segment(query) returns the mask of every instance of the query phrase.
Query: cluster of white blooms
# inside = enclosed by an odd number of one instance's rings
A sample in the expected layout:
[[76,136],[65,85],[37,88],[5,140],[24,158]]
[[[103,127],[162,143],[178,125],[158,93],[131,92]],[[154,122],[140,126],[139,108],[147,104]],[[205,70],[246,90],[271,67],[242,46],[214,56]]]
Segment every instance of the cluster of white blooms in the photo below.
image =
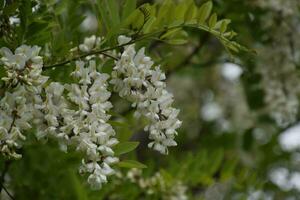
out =
[[[15,53],[12,53],[9,49],[5,47],[1,48],[1,56],[2,54],[1,60],[3,63],[8,76],[1,79],[5,81],[8,87],[14,87],[19,84],[31,86],[40,86],[46,82],[48,78],[41,75],[43,64],[42,57],[38,56],[40,51],[40,47],[36,46],[31,47],[26,45],[22,45],[15,50]],[[31,88],[37,90],[38,88],[33,87]]]
[[[87,56],[86,55],[85,60],[90,60],[95,58],[99,58],[103,61],[104,61],[109,58],[102,54],[95,54],[91,53],[94,52],[98,50],[100,50],[101,44],[101,43],[104,39],[105,38],[94,36],[96,35],[91,35],[90,37],[86,37],[84,38],[84,42],[77,47],[72,48],[70,51],[72,53],[80,53],[78,52],[84,53],[91,54]],[[108,54],[112,56],[116,56],[116,50],[107,51]]]
[[[263,5],[258,4],[264,8],[267,7],[271,10],[270,15],[266,15],[263,19],[264,29],[272,32],[272,34],[268,40],[273,41],[267,45],[261,46],[257,48],[260,58],[258,63],[259,65],[258,71],[262,74],[263,80],[263,85],[265,92],[265,101],[271,116],[277,123],[281,127],[285,127],[296,122],[299,108],[299,102],[298,98],[300,94],[300,80],[297,73],[297,66],[300,60],[300,44],[298,40],[300,36],[299,31],[299,13],[297,9],[300,5],[299,1],[295,0],[288,1],[275,0],[277,1],[264,1]],[[284,9],[289,9],[289,12],[288,12]],[[273,12],[275,11],[281,11],[279,12]],[[279,17],[282,20],[278,20]]]
[[107,114],[112,105],[108,100],[111,94],[107,89],[107,81],[109,77],[107,74],[102,74],[96,71],[96,65],[95,61],[89,61],[89,65],[86,69],[83,62],[79,60],[76,64],[76,69],[72,75],[80,79],[79,84],[75,84],[67,85],[68,95],[69,99],[79,107],[79,111],[75,115],[73,119],[74,127],[73,129],[74,137],[77,142],[77,147],[78,149],[86,152],[87,157],[82,164],[81,171],[91,173],[87,181],[94,187],[97,188],[101,187],[101,184],[107,182],[106,176],[114,173],[114,170],[109,165],[118,161],[118,158],[114,157],[114,153],[112,149],[113,146],[118,143],[117,139],[113,137],[116,134],[111,125],[107,122],[111,116]]
[[293,87],[294,83],[296,84],[300,84],[300,80],[291,72],[290,80],[286,79],[287,81],[284,83],[278,80],[278,76],[274,76],[270,75],[270,69],[267,71],[263,69],[264,80],[263,80],[265,91],[265,102],[267,102],[271,117],[275,120],[278,126],[284,128],[296,122],[298,113],[299,103],[298,96],[300,91],[298,87]]
[[8,48],[1,48],[1,60],[8,75],[1,79],[5,82],[6,91],[0,101],[0,150],[3,155],[20,159],[21,155],[17,153],[17,149],[22,147],[22,141],[26,139],[24,132],[29,129],[37,127],[37,138],[52,137],[58,139],[62,150],[67,151],[67,146],[72,145],[76,146],[78,150],[84,152],[85,156],[80,167],[80,172],[85,173],[89,173],[88,182],[95,188],[100,188],[103,183],[107,182],[106,176],[113,174],[114,170],[109,166],[119,160],[114,155],[112,148],[119,141],[114,137],[115,132],[110,124],[107,122],[111,116],[107,114],[112,105],[108,100],[111,94],[107,88],[109,75],[97,72],[96,67],[96,62],[92,59],[86,67],[84,61],[76,61],[76,68],[72,75],[78,79],[78,83],[69,84],[63,85],[57,82],[52,82],[46,86],[48,77],[41,75],[43,64],[42,57],[38,56],[40,48],[36,46],[32,47],[24,45],[16,49],[14,55]]
[[187,188],[182,182],[177,180],[173,182],[169,183],[166,182],[161,174],[162,173],[157,172],[154,176],[146,178],[142,176],[142,171],[134,168],[129,171],[128,172],[126,178],[131,182],[136,184],[150,196],[154,194],[161,193],[162,199],[165,200],[187,200],[188,198],[187,193],[186,195],[187,189]]
[[288,0],[290,1],[282,0],[266,0],[262,1],[260,0],[256,0],[258,1],[253,1],[261,7],[264,8],[270,9],[275,11],[280,12],[285,16],[289,15],[293,15],[296,12],[298,12],[299,2],[298,0]]
[[96,35],[92,35],[92,36],[84,38],[84,43],[79,45],[79,47],[80,51],[85,52],[90,52],[94,49],[99,47],[101,43],[101,38],[99,37],[94,36]]
[[15,54],[6,48],[1,48],[0,52],[2,56],[1,61],[3,64],[6,71],[6,76],[1,79],[5,82],[5,86],[10,90],[6,91],[0,101],[0,149],[1,153],[7,156],[15,158],[20,158],[21,154],[17,153],[16,150],[21,147],[21,141],[26,139],[24,132],[32,127],[36,123],[38,123],[41,115],[40,109],[43,102],[41,96],[42,87],[48,79],[47,77],[41,75],[43,63],[42,59],[39,55],[40,48],[36,46],[30,47],[31,46],[22,45],[15,50]]
[[[69,146],[75,146],[77,150],[84,153],[79,172],[88,174],[88,183],[94,188],[101,188],[102,184],[107,182],[107,176],[115,173],[111,166],[119,160],[114,155],[113,147],[119,142],[115,136],[115,131],[109,123],[110,116],[108,112],[113,107],[109,100],[111,93],[108,88],[110,75],[98,72],[95,58],[100,58],[93,55],[86,57],[84,61],[76,61],[76,68],[70,75],[75,79],[74,83],[66,84],[48,81],[49,77],[42,75],[43,65],[43,59],[39,54],[41,47],[22,45],[13,52],[6,48],[1,48],[1,63],[6,71],[6,76],[2,78],[5,87],[0,90],[5,90],[0,101],[0,151],[3,155],[20,159],[21,154],[17,153],[26,138],[25,131],[34,128],[38,139],[51,137],[56,139],[59,143],[61,150],[67,152]],[[152,141],[149,146],[163,153],[168,153],[167,147],[176,145],[174,138],[177,133],[176,129],[180,127],[181,123],[177,118],[179,111],[171,106],[174,97],[166,90],[165,75],[158,67],[152,68],[153,63],[150,58],[144,55],[144,48],[136,53],[133,45],[128,45],[113,69],[111,82],[120,95],[130,100],[137,109],[136,114],[146,116],[151,123],[144,129],[149,130]],[[79,45],[79,51],[88,53],[99,48],[101,39],[95,35],[85,39],[83,44]],[[121,36],[119,40],[120,44],[128,43],[131,39]]]
[[[96,71],[96,62],[92,59],[85,68],[85,62],[81,61],[76,61],[76,68],[72,75],[78,79],[78,83],[62,85],[59,83],[52,82],[46,89],[45,114],[45,123],[42,125],[48,128],[42,129],[47,130],[46,134],[56,137],[60,143],[62,150],[67,150],[67,145],[75,145],[79,151],[84,152],[86,156],[83,160],[80,169],[80,173],[89,173],[88,181],[94,189],[100,188],[102,184],[107,182],[107,176],[113,174],[114,170],[110,166],[110,164],[117,162],[118,158],[114,157],[113,146],[118,143],[117,139],[113,137],[116,134],[111,125],[107,122],[111,116],[107,114],[112,105],[108,100],[111,94],[107,89],[107,79],[110,77],[106,74],[102,74]],[[72,102],[73,106],[76,105],[76,109],[70,108],[68,101]],[[67,95],[66,99],[63,95],[65,91]]]
[[[177,118],[179,110],[172,107],[171,106],[173,102],[173,95],[166,90],[166,85],[164,81],[166,77],[164,73],[160,70],[159,66],[153,67],[153,62],[150,57],[145,56],[143,48],[136,52],[134,44],[125,46],[119,60],[115,62],[115,66],[113,69],[111,82],[114,86],[114,90],[118,92],[120,96],[132,102],[132,106],[136,108],[135,116],[144,116],[151,122],[145,128],[145,130],[150,132],[149,138],[154,141],[147,146],[167,155],[169,146],[176,146],[176,142],[174,140],[175,135],[177,134],[176,129],[181,126],[181,122]],[[118,39],[120,46],[130,42],[130,38],[121,35]]]

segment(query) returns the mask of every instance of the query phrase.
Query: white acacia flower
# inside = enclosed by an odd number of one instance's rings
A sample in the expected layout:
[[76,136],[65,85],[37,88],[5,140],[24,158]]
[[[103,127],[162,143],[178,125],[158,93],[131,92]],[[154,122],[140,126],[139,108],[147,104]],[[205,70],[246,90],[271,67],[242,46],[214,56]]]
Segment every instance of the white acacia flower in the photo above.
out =
[[147,192],[148,195],[152,195],[156,192],[157,193],[161,193],[162,200],[186,200],[188,199],[187,192],[187,187],[180,181],[175,181],[170,184],[170,182],[165,180],[163,176],[162,176],[160,172],[155,173],[154,176],[148,177],[146,177],[142,176],[142,171],[139,169],[134,168],[127,172],[127,174],[123,177],[133,183],[137,184],[142,190]]
[[79,47],[80,51],[85,52],[89,52],[93,50],[94,48],[99,47],[101,42],[101,38],[99,37],[94,36],[96,35],[92,35],[92,36],[84,38],[84,43],[79,45]]
[[43,62],[42,59],[39,55],[40,47],[23,45],[16,49],[14,55],[9,49],[4,47],[0,49],[1,60],[4,65],[4,69],[6,70],[6,76],[2,78],[7,86],[7,90],[0,101],[0,127],[1,131],[0,144],[0,149],[1,153],[9,157],[20,158],[20,154],[16,153],[16,149],[21,148],[24,140],[26,139],[25,131],[31,128],[42,120],[42,114],[40,109],[43,107],[43,101],[41,97],[42,88],[48,79],[48,77],[41,75]]
[[131,41],[131,38],[129,37],[123,36],[125,35],[121,35],[118,37],[118,41],[119,45],[122,45],[127,43]]
[[[5,94],[0,100],[0,151],[3,155],[20,159],[21,155],[17,153],[17,149],[21,148],[26,137],[25,131],[33,128],[37,129],[36,135],[38,139],[46,137],[54,137],[59,143],[59,147],[66,152],[71,144],[79,151],[84,153],[81,166],[79,171],[88,175],[88,183],[94,188],[101,188],[103,184],[107,182],[107,177],[115,173],[112,165],[120,160],[114,154],[113,148],[118,142],[115,131],[109,122],[110,117],[109,112],[113,105],[109,100],[111,95],[108,86],[109,75],[97,71],[96,61],[90,58],[85,61],[77,61],[75,70],[70,74],[76,79],[75,83],[63,85],[57,82],[48,82],[49,77],[42,75],[43,59],[39,55],[41,47],[22,45],[16,49],[14,53],[4,47],[0,49],[1,60],[7,73],[3,79],[7,87]],[[119,92],[120,96],[125,98],[132,102],[132,106],[136,107],[136,116],[144,116],[149,120],[149,124],[145,128],[150,134],[149,138],[153,140],[148,146],[162,153],[168,153],[168,147],[177,145],[174,139],[181,122],[177,118],[179,111],[172,107],[173,95],[166,90],[165,75],[158,66],[154,67],[151,58],[146,56],[144,48],[136,52],[133,45],[128,45],[125,49],[113,70],[111,83],[114,85],[114,89]],[[100,46],[100,38],[92,36],[85,39],[83,44],[78,47],[82,52],[89,52]],[[129,43],[132,39],[121,35],[118,39],[120,45]]]
[[[136,108],[135,116],[139,117],[141,115],[149,119],[149,125],[144,128],[150,132],[149,138],[154,141],[147,146],[167,155],[169,146],[176,146],[176,142],[174,140],[175,135],[177,134],[176,130],[181,126],[181,122],[177,118],[179,110],[172,108],[173,99],[173,95],[166,90],[166,85],[164,81],[166,78],[165,74],[160,70],[159,66],[153,67],[154,62],[149,57],[145,55],[145,49],[143,48],[136,52],[134,45],[127,45],[121,55],[121,57],[115,64],[112,74],[112,80],[110,81],[114,86],[114,90],[118,92],[120,96],[132,102],[132,106]],[[131,39],[125,36],[121,36],[117,39],[120,45],[128,43]]]
[[[39,56],[40,47],[34,46],[33,47],[25,45],[22,45],[15,50],[15,54],[12,53],[8,48],[4,47],[0,49],[0,55],[2,55],[1,60],[3,63],[6,70],[7,76],[1,79],[10,84],[15,85],[19,83],[19,82],[23,82],[30,86],[31,85],[36,85],[36,86],[44,84],[49,78],[41,75],[43,63],[42,57]],[[30,89],[38,89],[34,87]]]
[[107,182],[107,177],[115,172],[110,165],[118,161],[118,158],[114,157],[113,146],[119,142],[115,137],[115,132],[110,124],[107,122],[111,116],[106,113],[113,107],[109,100],[111,94],[108,90],[108,85],[107,81],[109,77],[107,74],[103,74],[96,71],[96,64],[94,60],[91,60],[87,63],[81,61],[77,61],[75,71],[71,73],[79,82],[63,85],[59,83],[51,83],[45,90],[46,94],[45,109],[45,119],[48,135],[56,137],[59,140],[61,149],[67,152],[67,146],[71,145],[75,145],[77,150],[85,154],[79,172],[88,174],[88,182],[92,187],[97,189]]

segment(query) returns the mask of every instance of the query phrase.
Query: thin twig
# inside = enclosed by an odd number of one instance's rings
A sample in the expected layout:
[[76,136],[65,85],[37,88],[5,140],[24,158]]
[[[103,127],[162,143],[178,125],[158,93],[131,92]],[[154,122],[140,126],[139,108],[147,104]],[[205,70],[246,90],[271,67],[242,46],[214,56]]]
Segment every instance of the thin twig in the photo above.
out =
[[105,53],[105,52],[113,49],[109,48],[107,49],[105,49],[97,51],[91,52],[78,56],[75,57],[65,61],[51,65],[45,66],[42,68],[45,70],[55,67],[65,65],[73,61],[78,60],[79,60],[88,56],[99,54],[101,54],[111,58],[115,60],[117,60],[117,58],[109,54]]
[[[136,43],[136,42],[147,38],[160,33],[163,32],[174,29],[179,28],[183,28],[183,26],[181,25],[177,25],[175,26],[162,29],[164,30],[159,30],[155,32],[142,35],[139,37],[126,43],[121,45],[117,45],[112,47],[107,48],[96,51],[94,51],[80,55],[65,61],[51,65],[47,65],[42,68],[45,70],[55,67],[65,65],[75,60],[79,60],[84,58],[88,56],[100,54],[111,57],[113,57],[105,52],[120,48],[124,47],[128,45]],[[118,59],[114,57],[113,59]]]
[[128,45],[132,44],[139,40],[140,40],[145,37],[142,37],[135,40],[132,40],[127,43],[121,45],[117,45],[112,47],[107,48],[96,51],[94,51],[77,56],[68,60],[64,61],[60,63],[57,63],[52,65],[44,66],[43,69],[46,70],[50,68],[51,68],[64,65],[69,63],[75,60],[79,60],[84,58],[88,56],[100,54],[113,58],[115,60],[117,60],[117,58],[112,56],[112,55],[107,54],[106,52],[109,51],[116,49],[121,48]]
[[15,199],[13,196],[7,189],[3,184],[2,187],[3,189],[12,200],[16,200]]
[[16,112],[18,111],[14,110],[12,111],[13,119],[13,120],[7,132],[10,133],[15,123],[17,116]]
[[114,56],[103,52],[102,54],[106,56],[107,57],[113,58],[112,59],[117,61],[118,59],[118,58]]
[[8,170],[9,166],[11,162],[8,159],[6,162],[5,160],[4,167],[3,172],[2,172],[0,180],[0,195],[2,192],[2,188],[12,200],[16,200],[15,199],[13,196],[4,185],[5,177],[6,174]]

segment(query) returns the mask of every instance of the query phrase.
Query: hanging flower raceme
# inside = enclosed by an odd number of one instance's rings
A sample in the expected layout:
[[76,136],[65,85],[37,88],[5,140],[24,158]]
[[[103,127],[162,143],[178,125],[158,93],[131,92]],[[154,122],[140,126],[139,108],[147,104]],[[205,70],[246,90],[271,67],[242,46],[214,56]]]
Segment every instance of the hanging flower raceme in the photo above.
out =
[[88,67],[84,67],[85,63],[81,61],[76,61],[76,70],[71,74],[75,77],[79,79],[79,84],[74,84],[66,85],[69,99],[78,106],[79,110],[75,112],[73,119],[74,127],[72,140],[76,143],[77,149],[86,153],[86,156],[83,160],[80,171],[84,173],[89,173],[88,182],[95,188],[100,188],[102,183],[108,182],[106,176],[113,174],[114,170],[109,166],[119,160],[114,154],[112,147],[119,142],[115,137],[115,132],[110,124],[107,122],[111,116],[106,113],[112,108],[112,104],[108,101],[111,94],[107,88],[107,82],[109,75],[100,73],[96,71],[96,64],[93,60],[89,62]]
[[[96,60],[102,57],[91,55],[83,61],[76,61],[76,66],[71,75],[76,81],[71,84],[65,84],[48,81],[49,77],[42,75],[43,65],[43,59],[39,55],[40,47],[23,45],[13,52],[6,48],[1,49],[1,63],[6,71],[6,76],[2,78],[5,86],[5,91],[0,101],[0,151],[3,155],[20,159],[21,155],[18,151],[26,138],[26,131],[35,127],[37,139],[52,137],[57,140],[62,151],[68,152],[68,146],[73,146],[84,154],[79,171],[88,175],[88,183],[94,188],[101,188],[102,184],[107,182],[107,176],[114,174],[113,164],[119,160],[114,154],[113,148],[118,142],[115,136],[115,131],[109,123],[110,116],[108,112],[113,107],[109,100],[111,93],[108,88],[109,75],[97,71]],[[149,120],[149,124],[144,129],[150,132],[151,142],[148,146],[162,153],[168,153],[168,147],[176,145],[174,138],[177,133],[176,129],[180,127],[181,123],[177,118],[179,111],[172,107],[173,97],[166,89],[165,75],[158,66],[154,67],[151,59],[144,54],[144,48],[136,52],[133,45],[126,45],[125,49],[113,70],[111,82],[114,86],[115,90],[119,92],[120,96],[130,100],[136,109],[136,116],[144,116]],[[98,49],[101,39],[93,36],[84,40],[84,44],[79,46],[80,52],[90,52]],[[130,42],[130,38],[119,36],[120,45]]]
[[[161,71],[159,66],[153,67],[153,62],[150,57],[145,56],[143,48],[136,52],[134,44],[125,46],[120,58],[113,69],[111,82],[114,86],[114,89],[118,92],[120,96],[132,102],[132,106],[136,108],[135,116],[137,117],[141,115],[145,117],[149,120],[149,124],[145,128],[145,130],[150,132],[149,138],[153,141],[148,144],[148,146],[164,154],[168,154],[168,146],[176,146],[176,143],[174,139],[177,133],[176,130],[181,126],[181,122],[177,117],[179,110],[172,107],[173,99],[173,95],[166,90],[166,85],[164,81],[166,78],[165,74]],[[128,43],[131,39],[121,35],[118,39],[120,45]]]
[[32,124],[39,123],[42,113],[40,112],[43,102],[41,97],[42,87],[48,79],[48,77],[41,75],[43,63],[42,59],[39,55],[40,48],[36,46],[31,47],[26,45],[23,45],[16,49],[14,54],[7,48],[1,48],[1,60],[6,71],[6,76],[1,79],[5,82],[6,89],[8,89],[4,94],[0,101],[0,149],[1,153],[10,157],[19,158],[22,156],[15,151],[22,146],[22,140],[26,139],[24,132],[32,127]]
[[[94,60],[90,60],[87,67],[85,62],[81,61],[76,61],[76,69],[71,75],[77,79],[77,83],[62,85],[59,83],[51,83],[46,89],[45,114],[45,122],[43,130],[45,127],[49,136],[53,136],[58,139],[62,150],[67,151],[67,146],[71,145],[75,146],[77,150],[85,153],[80,170],[81,173],[89,173],[88,182],[93,188],[100,189],[102,184],[107,182],[107,176],[113,174],[114,170],[109,166],[119,160],[114,155],[112,147],[119,142],[115,137],[115,132],[110,124],[107,122],[111,116],[106,113],[112,108],[112,104],[108,100],[111,94],[107,89],[107,82],[109,75],[100,73],[96,71],[96,64]],[[76,109],[70,107],[69,104],[76,105]],[[67,97],[62,96],[65,92]]]

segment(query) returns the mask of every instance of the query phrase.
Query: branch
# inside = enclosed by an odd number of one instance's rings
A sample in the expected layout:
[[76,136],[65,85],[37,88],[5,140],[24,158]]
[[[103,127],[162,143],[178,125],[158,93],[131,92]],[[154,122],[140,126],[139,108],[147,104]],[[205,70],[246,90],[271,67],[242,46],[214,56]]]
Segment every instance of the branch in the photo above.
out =
[[101,54],[111,58],[115,60],[117,60],[119,59],[109,54],[105,53],[106,52],[112,50],[116,48],[119,48],[125,45],[120,45],[115,47],[114,47],[101,50],[87,53],[79,56],[77,56],[68,60],[58,63],[51,65],[47,65],[42,68],[45,70],[55,67],[65,65],[73,61],[78,60],[79,60],[88,56],[99,54]]
[[[100,50],[94,51],[80,55],[65,61],[51,65],[47,65],[42,68],[45,70],[55,67],[67,64],[75,60],[78,60],[84,58],[88,56],[94,55],[101,54],[114,59],[114,60],[118,60],[119,59],[115,57],[106,53],[108,51],[109,51],[127,46],[128,45],[136,43],[138,41],[145,39],[150,36],[156,34],[160,32],[152,32],[154,33],[145,34],[139,37],[140,38],[133,39],[127,43],[120,45],[118,45]],[[173,28],[174,27],[169,27],[168,31],[169,30]]]
[[17,111],[15,110],[12,111],[13,119],[13,120],[7,132],[10,133],[15,123],[17,116]]
[[0,195],[2,192],[2,188],[12,200],[16,200],[15,199],[13,196],[4,185],[5,178],[5,174],[7,173],[9,166],[11,163],[9,160],[5,161],[4,166],[4,168],[0,178]]
[[[128,45],[136,43],[138,41],[145,39],[150,36],[162,32],[162,29],[161,31],[153,32],[154,33],[145,34],[135,39],[133,39],[127,43],[120,45],[118,45],[100,50],[94,51],[80,55],[65,61],[51,65],[47,65],[42,68],[45,70],[55,67],[64,65],[69,63],[75,60],[81,59],[86,57],[88,56],[100,54],[107,56],[114,59],[114,60],[118,60],[118,58],[114,57],[113,56],[106,53],[108,51],[109,51],[127,46]],[[174,28],[176,27],[170,27],[166,30],[169,30]],[[163,31],[165,31],[164,29]]]
[[170,26],[154,32],[145,34],[140,36],[135,39],[133,39],[129,42],[121,45],[118,45],[100,50],[87,53],[56,64],[46,66],[42,67],[46,70],[55,67],[67,64],[75,60],[81,59],[91,55],[101,54],[110,57],[114,59],[118,59],[106,53],[105,52],[120,48],[137,42],[138,41],[152,37],[154,35],[161,34],[173,29],[184,28],[195,28],[204,31],[213,35],[221,41],[223,45],[226,45],[231,44],[231,46],[241,50],[248,51],[246,48],[234,42],[227,38],[219,32],[208,27],[200,24],[194,25],[182,24],[180,25]]

